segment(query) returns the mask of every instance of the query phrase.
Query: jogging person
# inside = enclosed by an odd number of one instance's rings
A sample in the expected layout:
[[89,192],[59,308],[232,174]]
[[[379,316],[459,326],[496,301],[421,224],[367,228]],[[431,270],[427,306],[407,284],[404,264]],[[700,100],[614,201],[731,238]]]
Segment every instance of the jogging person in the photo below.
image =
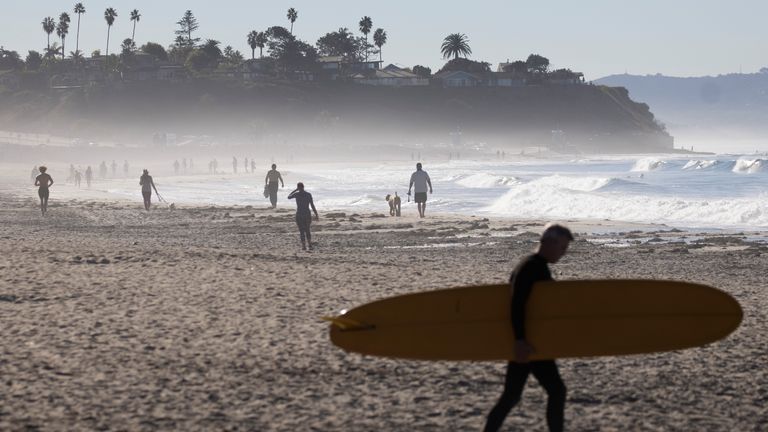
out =
[[312,195],[304,190],[304,184],[299,182],[296,189],[288,195],[288,199],[296,199],[297,208],[296,217],[296,222],[298,226],[300,234],[300,238],[302,246],[302,250],[306,250],[308,244],[309,250],[313,249],[312,245],[310,228],[312,216],[310,212],[310,207],[315,216],[315,220],[319,220],[318,213],[314,205]]
[[525,257],[518,263],[511,275],[510,282],[512,291],[511,310],[511,318],[515,339],[514,347],[515,359],[508,363],[503,394],[489,414],[485,427],[485,432],[498,430],[509,412],[520,400],[528,376],[532,373],[548,394],[546,413],[547,423],[550,431],[562,431],[564,424],[564,412],[566,396],[566,388],[561,378],[555,360],[529,361],[529,357],[536,349],[527,342],[525,322],[526,304],[536,282],[552,280],[548,264],[555,264],[565,254],[569,244],[574,237],[568,228],[557,224],[550,224],[543,231],[537,251],[533,254]]
[[414,188],[415,196],[414,200],[417,204],[420,218],[424,218],[427,198],[427,189],[431,195],[433,191],[430,178],[426,171],[422,171],[422,165],[420,162],[416,164],[416,171],[411,175],[408,192],[410,196],[412,186]]
[[40,173],[37,177],[36,175],[34,186],[39,186],[38,193],[40,200],[41,212],[44,217],[47,211],[49,195],[49,187],[53,185],[54,181],[50,175],[46,173],[47,167],[41,165],[38,169]]
[[149,174],[147,169],[144,169],[139,183],[142,187],[142,194],[144,202],[144,206],[146,211],[150,211],[151,205],[151,201],[152,189],[154,189],[156,194],[160,195],[159,194],[153,181],[153,178]]

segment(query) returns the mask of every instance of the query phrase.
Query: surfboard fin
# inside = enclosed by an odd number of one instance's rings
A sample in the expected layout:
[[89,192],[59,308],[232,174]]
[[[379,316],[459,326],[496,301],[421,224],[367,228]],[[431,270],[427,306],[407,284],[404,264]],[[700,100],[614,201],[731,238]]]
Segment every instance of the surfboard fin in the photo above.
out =
[[330,322],[334,326],[342,330],[359,330],[370,329],[374,326],[364,323],[342,316],[331,317],[325,316],[327,317],[321,317],[322,320]]

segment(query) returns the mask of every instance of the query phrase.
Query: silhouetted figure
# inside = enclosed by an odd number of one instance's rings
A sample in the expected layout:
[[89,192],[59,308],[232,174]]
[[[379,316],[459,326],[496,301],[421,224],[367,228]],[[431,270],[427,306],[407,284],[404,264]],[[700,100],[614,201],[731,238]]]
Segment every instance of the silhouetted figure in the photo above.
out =
[[72,182],[74,181],[75,173],[75,168],[73,164],[71,164],[69,168],[69,175],[66,181],[68,182]]
[[146,211],[150,211],[151,205],[151,201],[152,189],[154,189],[156,194],[160,195],[159,194],[154,183],[152,178],[149,174],[148,170],[144,169],[139,183],[142,187],[142,193],[144,205]]
[[77,170],[75,171],[74,180],[74,184],[80,189],[82,176],[79,170]]
[[107,172],[108,170],[107,165],[105,161],[102,161],[101,165],[100,163],[100,178],[104,179],[105,178],[107,177]]
[[271,204],[271,208],[276,208],[277,200],[278,182],[280,182],[282,187],[284,187],[284,183],[282,178],[280,172],[276,170],[276,164],[272,164],[271,167],[272,168],[267,174],[265,178],[265,183],[267,187],[270,199]]
[[40,200],[41,212],[44,217],[47,211],[49,195],[49,187],[53,185],[54,181],[50,175],[46,173],[48,167],[40,166],[38,170],[39,170],[40,174],[36,176],[34,185],[39,186],[38,193]]
[[232,161],[233,170],[233,174],[237,174],[237,161],[236,157],[233,156]]
[[537,281],[553,280],[547,264],[555,264],[566,253],[569,243],[574,239],[569,229],[561,225],[552,224],[547,226],[542,234],[536,253],[523,258],[517,265],[511,275],[510,282],[512,291],[511,310],[511,322],[516,340],[514,345],[515,359],[508,363],[503,394],[489,414],[484,431],[495,431],[499,429],[510,410],[519,402],[528,376],[532,373],[548,394],[546,414],[547,423],[550,431],[562,431],[564,424],[564,412],[566,396],[566,388],[561,378],[555,360],[528,361],[529,356],[536,350],[527,342],[526,323],[526,304]]
[[214,159],[213,162],[213,173],[216,174],[218,173],[218,163],[217,159]]
[[182,163],[183,173],[186,174],[187,172],[187,159],[185,158],[184,157]]
[[296,199],[297,208],[296,217],[296,222],[299,228],[302,250],[306,250],[308,245],[310,251],[313,249],[311,238],[311,233],[310,228],[312,217],[310,207],[315,216],[315,220],[319,220],[319,215],[314,205],[312,195],[304,190],[304,184],[299,182],[296,189],[288,195],[288,199]]
[[89,187],[90,188],[93,176],[93,171],[90,165],[89,165],[86,170],[85,173],[85,177],[87,185],[87,187]]
[[244,172],[247,173],[248,173],[248,165],[249,167],[248,161],[248,157],[244,158]]
[[252,158],[251,161],[251,173],[255,173],[256,163],[255,164],[255,159]]
[[415,195],[414,200],[417,204],[420,218],[424,218],[427,198],[427,189],[430,194],[433,192],[430,178],[426,171],[422,171],[422,165],[420,162],[416,164],[416,171],[411,175],[408,192],[409,196],[411,193],[411,189],[413,186]]
[[129,164],[127,160],[124,160],[123,168],[124,176],[125,177],[127,178],[129,173]]
[[193,164],[193,160],[191,157],[189,160],[189,169],[191,173],[192,171],[194,166]]
[[173,165],[174,169],[174,172],[177,176],[179,173],[180,164],[178,160],[175,160]]
[[113,178],[116,178],[116,174],[118,166],[118,165],[114,159],[111,165],[112,174]]

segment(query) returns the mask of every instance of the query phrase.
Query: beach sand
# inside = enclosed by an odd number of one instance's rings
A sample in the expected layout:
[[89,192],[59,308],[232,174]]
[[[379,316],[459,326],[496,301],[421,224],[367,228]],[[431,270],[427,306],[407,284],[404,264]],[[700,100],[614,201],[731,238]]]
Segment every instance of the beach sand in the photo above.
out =
[[[259,208],[180,208],[171,212],[161,206],[146,215],[138,202],[52,201],[48,217],[41,217],[32,198],[0,197],[0,430],[161,430],[410,431],[479,430],[502,389],[505,366],[502,362],[421,362],[367,357],[343,352],[329,342],[327,325],[318,318],[385,296],[463,285],[505,282],[516,261],[532,250],[543,221],[515,221],[444,215],[419,220],[409,208],[400,219],[378,214],[351,215],[321,210],[321,221],[313,224],[317,249],[311,253],[301,252],[290,202],[275,211]],[[660,226],[657,232],[626,231],[619,234],[580,234],[565,259],[552,268],[557,279],[612,278],[676,279],[713,285],[732,294],[746,313],[741,327],[725,340],[700,348],[660,354],[558,361],[568,389],[566,412],[567,430],[768,431],[768,293],[765,288],[768,246],[733,235],[681,232]],[[505,430],[545,430],[545,393],[532,378],[520,404],[506,419]],[[571,223],[577,232],[590,231],[580,223]]]

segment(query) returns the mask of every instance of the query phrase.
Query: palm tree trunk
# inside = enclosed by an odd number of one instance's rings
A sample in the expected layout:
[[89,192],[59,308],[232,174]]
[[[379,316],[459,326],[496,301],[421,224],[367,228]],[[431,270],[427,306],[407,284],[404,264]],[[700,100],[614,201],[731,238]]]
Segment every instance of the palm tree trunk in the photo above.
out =
[[263,48],[262,47],[258,48],[260,49],[260,58],[264,57],[263,56],[263,50],[262,52]]
[[369,51],[368,47],[368,43],[367,32],[365,35],[365,60],[367,63],[368,59]]
[[135,43],[135,35],[136,21],[134,21],[133,26],[132,36],[131,41]]
[[382,62],[382,48],[383,47],[379,46],[380,62]]
[[47,47],[49,53],[50,51],[50,33],[48,33],[47,36]]
[[108,25],[108,32],[107,39],[106,54],[105,56],[108,60],[108,56],[109,50],[108,52],[109,46],[109,39],[111,26]]
[[76,52],[80,51],[79,50],[79,38],[80,20],[81,15],[82,14],[78,13],[78,23],[76,41]]
[[290,32],[292,35],[293,25],[293,21],[291,23]]
[[255,48],[252,48],[252,59],[255,59]]
[[62,35],[62,59],[66,58],[65,57],[65,39]]

